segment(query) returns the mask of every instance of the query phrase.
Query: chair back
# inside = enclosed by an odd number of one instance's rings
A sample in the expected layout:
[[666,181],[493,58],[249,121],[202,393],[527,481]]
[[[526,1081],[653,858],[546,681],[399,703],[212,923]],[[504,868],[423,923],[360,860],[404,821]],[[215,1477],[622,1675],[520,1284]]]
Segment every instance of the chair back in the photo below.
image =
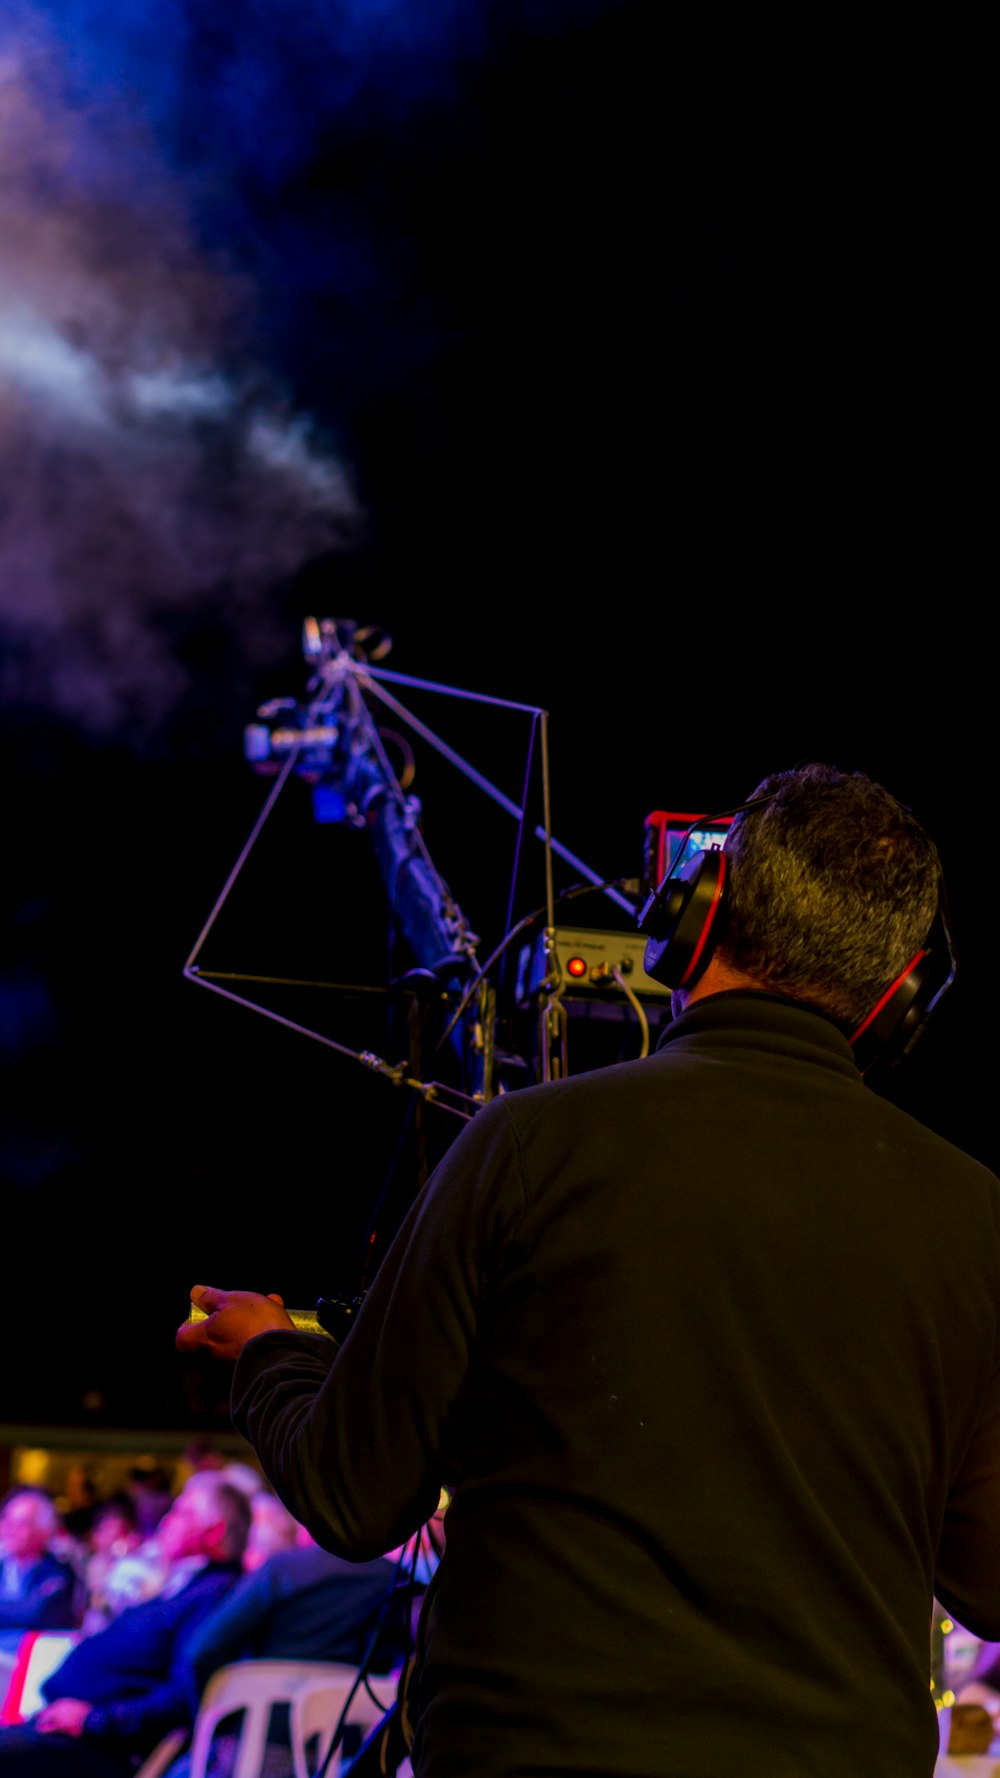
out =
[[363,1741],[396,1700],[399,1675],[395,1673],[380,1678],[370,1677],[366,1682],[356,1672],[346,1690],[342,1681],[319,1678],[307,1680],[297,1689],[291,1701],[290,1726],[295,1778],[334,1778],[341,1770],[341,1747],[330,1758],[330,1749],[341,1718],[357,1730]]
[[[332,1719],[326,1744],[328,1748],[339,1717],[359,1677],[353,1666],[330,1663],[280,1660],[248,1659],[219,1668],[205,1685],[193,1731],[190,1759],[190,1778],[207,1778],[212,1742],[225,1719],[238,1715],[239,1720],[231,1732],[239,1736],[230,1778],[260,1778],[264,1765],[272,1711],[275,1705],[288,1704],[293,1759],[296,1775],[307,1772],[304,1742],[300,1753],[296,1745],[296,1697],[302,1688],[311,1685],[320,1688],[325,1703],[314,1707],[310,1720],[324,1709]],[[382,1712],[369,1701],[373,1723]],[[315,1726],[309,1731],[315,1736],[320,1732]],[[359,1696],[364,1690],[363,1683],[357,1689]]]

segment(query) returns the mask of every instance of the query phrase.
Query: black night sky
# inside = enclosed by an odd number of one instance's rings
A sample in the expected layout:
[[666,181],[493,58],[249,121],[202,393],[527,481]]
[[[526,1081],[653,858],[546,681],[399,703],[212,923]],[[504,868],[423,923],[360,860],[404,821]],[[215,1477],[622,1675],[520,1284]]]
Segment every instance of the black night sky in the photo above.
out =
[[[192,1281],[277,1290],[300,1306],[357,1281],[366,1230],[407,1130],[405,1095],[334,1053],[185,982],[181,970],[261,810],[269,785],[245,763],[243,732],[264,699],[305,695],[304,619],[349,618],[392,635],[391,669],[550,712],[553,827],[561,841],[607,877],[638,875],[648,811],[729,807],[769,771],[816,757],[881,778],[922,817],[941,845],[960,954],[960,978],[911,1060],[883,1090],[994,1168],[987,879],[994,747],[982,372],[986,308],[976,105],[962,104],[941,63],[901,71],[896,45],[775,40],[671,24],[651,0],[459,0],[429,8],[294,0],[280,7],[15,2],[0,21],[0,625],[6,834],[0,974],[0,1128],[9,1341],[1,1419],[88,1425],[211,1425],[220,1412],[217,1380],[179,1365],[172,1342]],[[291,995],[281,1006],[358,1046],[386,1049],[387,910],[364,833],[316,824],[306,786],[291,779],[210,935],[213,968],[375,987],[376,995]],[[511,825],[430,757],[415,778],[429,848],[487,951],[501,937]],[[516,800],[526,725],[508,711],[423,696],[419,715]],[[414,1182],[404,1171],[379,1211],[384,1235]],[[427,1124],[430,1149],[451,1138],[439,1115]]]

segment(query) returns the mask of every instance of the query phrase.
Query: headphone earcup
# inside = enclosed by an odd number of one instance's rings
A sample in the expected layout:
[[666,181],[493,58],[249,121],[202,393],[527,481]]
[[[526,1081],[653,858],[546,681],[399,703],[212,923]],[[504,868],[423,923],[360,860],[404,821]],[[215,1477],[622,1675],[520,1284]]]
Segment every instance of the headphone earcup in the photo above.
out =
[[726,866],[724,853],[718,849],[700,852],[687,862],[678,877],[666,876],[648,899],[638,918],[638,929],[646,935],[644,966],[646,974],[671,989],[692,987],[705,969],[714,949],[713,930],[723,897]]
[[943,902],[926,942],[851,1037],[850,1042],[860,1071],[864,1075],[876,1064],[889,1066],[901,1060],[913,1047],[942,996],[954,981],[957,967],[955,948],[946,906]]

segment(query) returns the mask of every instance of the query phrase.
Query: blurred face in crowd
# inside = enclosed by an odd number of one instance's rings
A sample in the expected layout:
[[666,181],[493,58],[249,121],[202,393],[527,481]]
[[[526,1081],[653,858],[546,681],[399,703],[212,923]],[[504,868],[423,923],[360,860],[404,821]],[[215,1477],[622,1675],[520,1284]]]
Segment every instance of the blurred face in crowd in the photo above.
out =
[[168,1562],[194,1556],[217,1557],[225,1537],[225,1524],[214,1488],[210,1482],[197,1476],[187,1483],[157,1527],[156,1542]]
[[92,1550],[99,1555],[117,1554],[135,1547],[140,1540],[138,1532],[126,1514],[109,1507],[97,1515],[89,1535],[89,1543]]
[[45,1503],[32,1494],[16,1495],[5,1504],[0,1515],[0,1551],[22,1561],[38,1559],[45,1551],[55,1530],[52,1513],[47,1509]]

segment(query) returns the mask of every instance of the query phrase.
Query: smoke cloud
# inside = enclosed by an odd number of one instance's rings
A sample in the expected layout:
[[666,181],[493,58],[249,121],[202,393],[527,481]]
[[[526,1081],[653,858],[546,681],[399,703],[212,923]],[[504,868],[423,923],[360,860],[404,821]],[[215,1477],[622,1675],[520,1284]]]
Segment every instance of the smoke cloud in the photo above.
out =
[[51,708],[94,735],[150,746],[191,684],[177,638],[203,621],[226,633],[244,666],[272,660],[288,643],[277,590],[307,564],[362,542],[368,531],[346,440],[356,415],[426,363],[447,326],[412,271],[419,253],[383,196],[384,165],[407,164],[418,127],[433,116],[428,154],[454,151],[456,130],[476,127],[469,71],[503,56],[516,37],[579,30],[624,0],[441,0],[421,9],[397,0],[235,0],[223,8],[172,0],[5,0],[0,22],[0,694],[23,705]]
[[247,659],[265,660],[279,645],[269,593],[307,560],[356,540],[363,521],[349,474],[312,416],[294,411],[278,380],[255,356],[256,292],[237,271],[211,256],[198,240],[183,185],[169,170],[147,125],[124,93],[84,104],[69,75],[63,48],[44,21],[21,13],[19,39],[0,44],[0,684],[5,699],[52,707],[97,735],[149,740],[185,688],[186,674],[168,640],[179,624],[201,611],[236,631]]

